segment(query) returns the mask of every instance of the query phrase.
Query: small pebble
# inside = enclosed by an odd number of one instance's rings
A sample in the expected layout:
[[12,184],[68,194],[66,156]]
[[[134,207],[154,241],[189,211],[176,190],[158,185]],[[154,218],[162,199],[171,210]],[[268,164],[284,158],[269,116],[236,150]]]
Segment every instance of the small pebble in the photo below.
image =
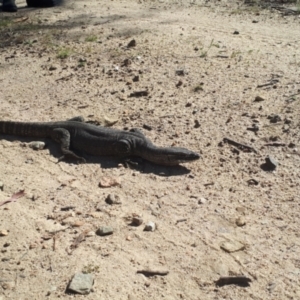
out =
[[57,289],[57,287],[53,286],[51,286],[46,295],[46,296],[50,296],[53,291],[54,293]]
[[93,231],[91,231],[87,233],[86,236],[87,237],[91,237],[95,236],[95,232]]
[[152,127],[146,124],[143,124],[143,128],[149,131],[153,130],[152,129]]
[[132,82],[138,82],[139,80],[139,76],[137,75],[135,76],[134,76],[132,80],[134,81]]
[[49,71],[53,71],[57,69],[57,66],[53,65],[52,64],[49,68]]
[[200,120],[194,120],[194,128],[199,128],[201,125],[199,121]]
[[32,148],[34,150],[41,150],[45,148],[45,143],[41,141],[35,141],[31,142],[28,144],[30,148]]
[[143,219],[139,216],[134,216],[132,219],[131,225],[134,226],[139,226],[143,223]]
[[254,100],[254,102],[258,102],[265,101],[265,98],[264,98],[260,96],[256,96]]
[[236,211],[242,214],[245,214],[246,210],[245,207],[238,207],[237,206]]
[[82,221],[78,220],[74,222],[71,224],[73,227],[80,227],[84,225],[85,223]]
[[135,47],[136,45],[136,40],[134,39],[130,41],[127,45],[128,48]]
[[290,128],[289,125],[285,124],[282,129],[283,129],[283,132],[289,132]]
[[121,204],[120,197],[118,195],[114,194],[110,194],[106,197],[105,202],[108,204],[112,205],[117,204]]
[[150,222],[147,223],[144,229],[144,231],[155,231],[156,227],[155,223],[150,221]]
[[8,235],[8,231],[4,229],[2,230],[0,230],[0,236],[7,236]]
[[101,226],[96,232],[97,235],[104,236],[113,234],[113,228],[108,226]]
[[69,291],[81,294],[89,294],[93,285],[94,282],[93,275],[89,273],[88,274],[78,273],[74,275],[74,276],[70,282],[68,288]]
[[205,204],[207,201],[205,198],[201,197],[198,202],[198,204]]
[[266,163],[265,161],[266,167],[270,170],[275,170],[278,165],[278,162],[272,157],[271,156],[267,156],[265,159]]
[[270,121],[270,123],[277,123],[283,120],[281,118],[279,115],[275,114],[272,114],[267,117]]
[[236,220],[236,225],[240,227],[244,226],[246,223],[244,218],[242,217],[238,217]]
[[4,188],[4,184],[1,180],[0,183],[0,190],[2,190],[2,192]]
[[185,75],[185,71],[183,69],[179,69],[175,71],[175,74],[179,76],[184,76]]
[[35,243],[31,243],[29,246],[30,251],[32,249],[38,248],[37,247],[39,246]]
[[242,250],[246,247],[241,243],[236,241],[231,240],[233,241],[228,241],[224,242],[220,245],[221,249],[222,249],[227,252],[230,253]]

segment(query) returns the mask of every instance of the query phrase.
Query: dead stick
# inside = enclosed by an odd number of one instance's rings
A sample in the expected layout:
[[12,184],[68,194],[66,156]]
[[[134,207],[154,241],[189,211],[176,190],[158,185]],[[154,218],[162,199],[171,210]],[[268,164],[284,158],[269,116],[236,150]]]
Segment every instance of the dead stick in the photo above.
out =
[[272,143],[268,143],[263,146],[273,146],[277,147],[282,146],[286,146],[286,144],[285,143],[281,143],[276,142]]
[[54,234],[53,239],[53,251],[57,250],[56,249],[56,237]]
[[223,141],[224,143],[228,143],[232,145],[237,147],[238,148],[243,150],[244,149],[248,149],[248,150],[253,152],[258,153],[253,147],[246,145],[240,143],[227,138],[224,138]]
[[269,86],[275,84],[279,82],[280,81],[275,79],[273,80],[272,80],[268,83],[256,86],[258,87],[256,88],[261,88],[267,86]]
[[161,275],[159,276],[164,276],[168,274],[170,272],[167,270],[162,270],[148,269],[144,269],[142,270],[138,270],[137,273],[140,273],[148,277],[150,276]]
[[177,225],[178,223],[187,221],[187,218],[181,218],[183,219],[178,219],[176,222]]

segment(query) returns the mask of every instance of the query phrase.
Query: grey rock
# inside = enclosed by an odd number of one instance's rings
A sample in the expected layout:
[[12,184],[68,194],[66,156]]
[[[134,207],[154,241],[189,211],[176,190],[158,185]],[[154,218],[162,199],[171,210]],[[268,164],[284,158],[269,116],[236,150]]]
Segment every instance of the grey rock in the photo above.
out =
[[265,98],[264,98],[260,96],[256,96],[254,100],[254,102],[258,102],[265,101]]
[[224,264],[219,261],[217,261],[212,264],[212,268],[215,272],[221,276],[228,276],[229,272],[229,270],[228,266]]
[[119,196],[114,194],[110,194],[106,197],[105,202],[108,204],[112,205],[117,204],[121,204],[121,201]]
[[266,156],[265,162],[266,160],[267,167],[269,167],[271,169],[275,169],[278,165],[278,163],[273,157],[269,156],[267,158]]
[[282,129],[284,133],[285,132],[289,132],[290,128],[289,125],[285,124]]
[[238,217],[236,220],[236,225],[240,227],[244,226],[246,223],[245,219],[242,217]]
[[199,128],[201,125],[199,121],[200,120],[195,119],[197,120],[194,120],[194,128]]
[[49,71],[53,71],[57,69],[57,66],[56,65],[52,65],[49,67]]
[[35,141],[31,142],[28,144],[30,148],[32,148],[34,150],[41,150],[45,148],[45,143],[41,141]]
[[68,291],[81,294],[89,294],[93,285],[94,281],[92,274],[90,274],[76,273],[70,282],[68,287]]
[[270,156],[267,156],[265,159],[265,163],[260,166],[262,170],[267,171],[274,171],[278,165],[278,163],[275,159]]
[[207,201],[208,200],[202,197],[198,200],[198,204],[205,204]]
[[128,48],[135,47],[136,45],[136,40],[134,39],[130,41],[127,45]]
[[131,225],[134,226],[139,226],[143,223],[143,219],[139,216],[135,216],[132,218]]
[[275,114],[272,114],[267,117],[270,121],[270,123],[277,123],[283,120],[281,118],[279,115]]
[[245,246],[241,243],[240,242],[231,240],[232,241],[228,241],[224,242],[220,245],[221,249],[222,249],[227,252],[230,253],[242,250],[246,249],[245,248]]
[[109,226],[101,226],[96,232],[97,235],[104,236],[113,234],[113,228]]
[[147,223],[144,229],[144,231],[155,231],[156,227],[155,223],[150,221],[150,222]]
[[175,71],[175,74],[179,76],[184,76],[186,73],[184,69],[179,69]]
[[56,291],[57,289],[57,287],[55,286],[51,286],[48,291],[46,295],[46,296],[50,296],[51,294],[52,293]]

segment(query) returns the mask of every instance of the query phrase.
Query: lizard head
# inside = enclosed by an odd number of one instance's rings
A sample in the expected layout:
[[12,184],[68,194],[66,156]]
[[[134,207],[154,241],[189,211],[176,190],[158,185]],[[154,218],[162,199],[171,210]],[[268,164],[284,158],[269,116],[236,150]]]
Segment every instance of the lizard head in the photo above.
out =
[[181,163],[185,163],[194,161],[199,159],[200,155],[197,153],[189,150],[185,148],[175,147],[157,147],[148,140],[139,136],[135,136],[131,139],[123,139],[118,141],[115,146],[119,154],[124,156],[133,155],[139,156],[148,161],[161,165],[172,166],[177,165]]
[[200,155],[197,153],[189,150],[185,148],[175,147],[168,147],[166,148],[158,148],[160,149],[161,157],[163,159],[158,159],[157,155],[156,158],[159,161],[155,162],[164,165],[170,165],[168,166],[177,165],[183,163],[191,162],[199,159]]
[[148,146],[143,152],[139,152],[139,156],[147,160],[160,165],[172,166],[177,165],[181,163],[185,163],[194,161],[199,159],[200,155],[197,153],[189,150],[185,148],[175,147],[156,147],[154,146],[150,147]]

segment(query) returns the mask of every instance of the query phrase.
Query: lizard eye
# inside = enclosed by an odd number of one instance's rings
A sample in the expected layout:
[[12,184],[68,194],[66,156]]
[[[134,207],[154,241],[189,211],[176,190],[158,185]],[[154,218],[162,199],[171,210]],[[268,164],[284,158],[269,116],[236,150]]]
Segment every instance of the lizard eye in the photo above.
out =
[[121,154],[129,154],[130,152],[130,143],[126,140],[121,140],[116,143],[116,150]]

